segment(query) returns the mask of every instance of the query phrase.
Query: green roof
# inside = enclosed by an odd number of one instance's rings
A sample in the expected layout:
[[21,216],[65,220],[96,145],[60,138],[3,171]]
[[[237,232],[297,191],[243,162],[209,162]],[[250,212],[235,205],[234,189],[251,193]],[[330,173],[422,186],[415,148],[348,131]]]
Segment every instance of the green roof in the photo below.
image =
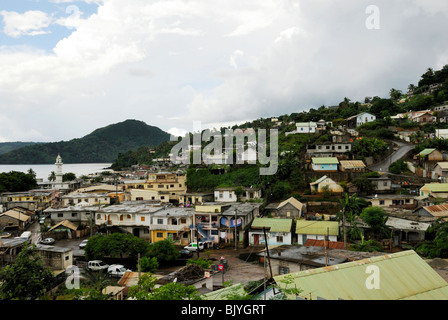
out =
[[431,153],[437,149],[434,148],[428,148],[423,150],[418,154],[422,157],[423,157],[430,154]]
[[296,220],[296,234],[302,234],[325,235],[331,235],[335,236],[339,235],[339,225],[337,221],[324,221],[302,220]]
[[254,227],[270,227],[270,232],[287,232],[285,233],[291,232],[292,223],[293,219],[268,218],[254,218],[254,219],[251,226]]
[[[305,270],[287,275],[280,275],[273,278],[281,288],[286,286],[282,280],[287,276],[292,277],[293,283],[287,286],[295,285],[301,290],[300,297],[307,299],[315,299],[319,297],[329,300],[343,299],[348,300],[448,300],[448,283],[427,263],[413,250],[409,250],[388,255],[380,256],[321,268]],[[379,288],[372,288],[371,283],[376,280]],[[295,295],[288,295],[288,299],[296,299]],[[372,281],[375,272],[378,277]]]
[[239,294],[240,295],[245,295],[247,294],[244,288],[243,284],[239,283],[240,284],[235,284],[230,286],[204,294],[200,297],[204,300],[227,300],[229,299],[229,295]]
[[314,164],[339,164],[339,162],[337,158],[333,157],[315,157],[311,159]]
[[426,188],[430,190],[432,192],[448,192],[448,183],[428,183],[430,184],[426,184],[420,189]]

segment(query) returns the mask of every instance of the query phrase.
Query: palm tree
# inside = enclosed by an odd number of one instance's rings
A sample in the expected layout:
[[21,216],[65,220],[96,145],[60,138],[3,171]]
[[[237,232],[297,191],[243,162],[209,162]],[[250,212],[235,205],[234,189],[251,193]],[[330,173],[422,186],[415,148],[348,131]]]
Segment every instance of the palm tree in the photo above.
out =
[[48,177],[49,181],[55,181],[56,179],[56,175],[54,171],[52,171]]

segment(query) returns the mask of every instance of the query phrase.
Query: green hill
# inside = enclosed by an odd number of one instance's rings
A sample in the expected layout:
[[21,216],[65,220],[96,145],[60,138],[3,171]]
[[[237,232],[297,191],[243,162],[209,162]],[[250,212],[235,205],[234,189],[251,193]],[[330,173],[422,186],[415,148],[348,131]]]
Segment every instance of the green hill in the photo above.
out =
[[14,150],[19,149],[23,147],[31,145],[36,144],[36,142],[2,142],[4,143],[0,143],[0,154],[4,154]]
[[170,134],[156,127],[148,125],[142,121],[132,120],[126,120],[126,121],[100,128],[81,138],[66,141],[47,143],[41,143],[25,147],[2,154],[0,154],[0,164],[50,164],[54,163],[57,154],[60,153],[65,163],[112,163],[117,157],[119,153],[138,148],[142,146],[156,146],[165,141],[169,141]]

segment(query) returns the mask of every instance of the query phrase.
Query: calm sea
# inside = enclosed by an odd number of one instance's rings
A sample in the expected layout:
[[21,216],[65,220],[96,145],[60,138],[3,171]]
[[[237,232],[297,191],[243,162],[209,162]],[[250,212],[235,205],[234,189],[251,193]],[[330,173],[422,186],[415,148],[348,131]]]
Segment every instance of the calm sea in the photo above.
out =
[[[30,168],[36,173],[36,178],[39,179],[47,180],[52,171],[56,171],[56,166],[53,164],[23,164],[19,165],[0,165],[0,172],[20,171],[27,173]],[[62,173],[67,173],[72,172],[78,177],[84,175],[93,174],[104,171],[113,171],[110,169],[105,169],[110,167],[111,163],[89,163],[87,164],[63,164],[62,169]]]

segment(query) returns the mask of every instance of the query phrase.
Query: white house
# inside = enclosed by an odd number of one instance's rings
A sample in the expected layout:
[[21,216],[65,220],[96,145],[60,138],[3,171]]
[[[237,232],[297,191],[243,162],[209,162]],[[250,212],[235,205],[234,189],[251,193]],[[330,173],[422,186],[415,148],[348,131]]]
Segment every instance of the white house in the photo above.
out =
[[296,130],[291,132],[287,132],[286,135],[298,133],[315,133],[317,129],[317,123],[315,122],[302,122],[300,123],[296,123]]
[[347,126],[350,128],[355,128],[364,124],[368,122],[371,122],[376,120],[376,116],[366,112],[364,112],[357,115],[347,118]]
[[344,192],[344,188],[332,179],[326,176],[324,176],[314,182],[310,183],[311,192],[312,191],[317,193],[321,193],[324,191],[328,188],[328,192],[329,191],[336,193],[340,193]]
[[[230,187],[228,188],[216,188],[214,191],[214,195],[216,203],[217,202],[237,202],[238,200],[236,195],[234,191],[235,187]],[[243,193],[240,197],[240,201],[252,200],[261,198],[261,189],[257,188],[247,188],[243,187]]]

